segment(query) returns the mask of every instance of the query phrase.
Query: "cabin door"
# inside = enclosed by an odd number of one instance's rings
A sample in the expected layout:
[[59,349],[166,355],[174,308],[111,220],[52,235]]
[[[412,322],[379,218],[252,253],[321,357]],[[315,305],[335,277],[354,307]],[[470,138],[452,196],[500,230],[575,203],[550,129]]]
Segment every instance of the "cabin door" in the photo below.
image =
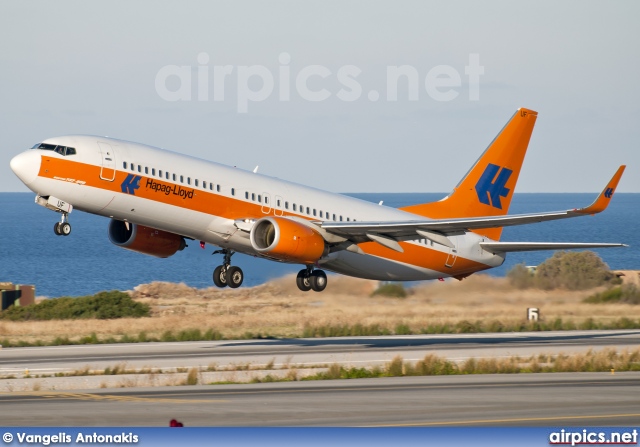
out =
[[115,154],[110,144],[101,142],[98,142],[98,144],[101,156],[101,164],[100,179],[108,181],[112,181],[115,179],[116,165]]

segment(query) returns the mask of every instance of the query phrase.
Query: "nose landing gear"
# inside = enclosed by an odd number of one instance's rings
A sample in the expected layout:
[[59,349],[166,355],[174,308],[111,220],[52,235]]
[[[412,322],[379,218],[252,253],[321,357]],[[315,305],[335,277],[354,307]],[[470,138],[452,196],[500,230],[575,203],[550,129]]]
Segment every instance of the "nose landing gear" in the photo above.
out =
[[71,226],[69,222],[68,224],[68,214],[66,213],[62,213],[61,221],[60,222],[56,222],[54,226],[54,233],[59,236],[61,235],[64,236],[68,236],[71,232]]
[[242,284],[244,277],[242,269],[236,266],[231,266],[231,256],[236,252],[226,249],[213,251],[213,254],[223,254],[224,256],[223,264],[215,268],[213,274],[213,281],[216,286],[222,288],[228,286],[232,288],[237,288]]

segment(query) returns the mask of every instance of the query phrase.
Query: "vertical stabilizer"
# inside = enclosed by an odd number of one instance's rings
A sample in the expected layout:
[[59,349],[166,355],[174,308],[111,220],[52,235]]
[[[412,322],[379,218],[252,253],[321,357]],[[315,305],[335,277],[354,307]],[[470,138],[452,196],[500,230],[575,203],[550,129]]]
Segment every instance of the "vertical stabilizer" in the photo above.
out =
[[[506,215],[508,211],[537,116],[537,112],[520,107],[474,165],[454,189],[451,194],[441,201],[404,207],[402,210],[434,219]],[[503,228],[473,230],[493,240],[499,240]]]

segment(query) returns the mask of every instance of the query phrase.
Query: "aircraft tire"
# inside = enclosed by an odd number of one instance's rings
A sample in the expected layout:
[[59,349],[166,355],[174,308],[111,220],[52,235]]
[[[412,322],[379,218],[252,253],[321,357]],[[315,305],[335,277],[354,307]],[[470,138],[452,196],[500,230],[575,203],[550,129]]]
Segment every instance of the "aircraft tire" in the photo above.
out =
[[213,274],[213,280],[214,284],[218,287],[223,288],[227,286],[226,276],[226,272],[227,271],[223,272],[223,267],[222,265],[215,268]]
[[59,236],[61,235],[60,230],[60,223],[58,222],[57,221],[54,225],[54,233]]
[[229,287],[233,288],[237,288],[242,284],[244,277],[242,269],[238,267],[234,266],[227,269],[226,279]]
[[302,269],[304,270],[300,270],[297,276],[296,280],[296,284],[299,289],[304,292],[311,290],[311,282],[306,269]]
[[316,292],[322,292],[326,288],[327,284],[327,277],[324,271],[320,270],[314,270],[309,280],[312,291],[313,290]]
[[66,236],[68,236],[71,232],[71,225],[67,222],[63,223],[61,223],[58,228],[61,235]]

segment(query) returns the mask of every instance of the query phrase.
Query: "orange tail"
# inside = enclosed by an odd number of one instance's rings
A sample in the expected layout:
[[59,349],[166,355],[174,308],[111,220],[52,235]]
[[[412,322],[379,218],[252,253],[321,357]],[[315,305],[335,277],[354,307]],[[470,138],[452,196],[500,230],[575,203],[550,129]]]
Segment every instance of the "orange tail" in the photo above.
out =
[[[537,112],[522,108],[517,110],[510,120],[452,192],[452,193],[441,201],[405,207],[401,210],[435,219],[506,215],[508,211],[516,184],[537,116]],[[474,232],[495,240],[500,240],[502,228],[479,229]]]

